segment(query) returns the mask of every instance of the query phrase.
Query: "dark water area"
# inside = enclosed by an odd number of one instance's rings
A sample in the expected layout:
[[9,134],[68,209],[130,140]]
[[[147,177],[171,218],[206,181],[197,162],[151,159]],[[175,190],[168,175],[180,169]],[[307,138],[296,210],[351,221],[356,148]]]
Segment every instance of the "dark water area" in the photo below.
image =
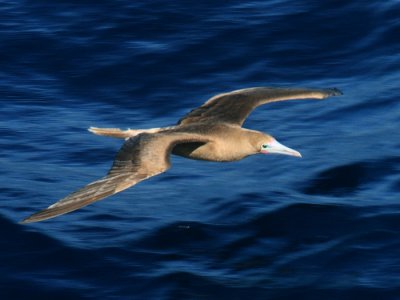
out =
[[[3,1],[0,5],[0,175],[0,232],[0,299],[400,299],[400,138],[399,131],[400,109],[400,3],[396,1],[225,1],[217,4],[213,1]],[[340,88],[345,95],[321,101],[310,100],[274,103],[258,108],[245,123],[244,127],[271,133],[282,143],[302,152],[303,158],[257,155],[229,164],[202,162],[173,157],[171,170],[121,193],[70,214],[36,224],[19,225],[20,220],[106,173],[122,141],[94,135],[85,130],[89,127],[150,128],[175,124],[179,118],[217,93],[253,86]]]

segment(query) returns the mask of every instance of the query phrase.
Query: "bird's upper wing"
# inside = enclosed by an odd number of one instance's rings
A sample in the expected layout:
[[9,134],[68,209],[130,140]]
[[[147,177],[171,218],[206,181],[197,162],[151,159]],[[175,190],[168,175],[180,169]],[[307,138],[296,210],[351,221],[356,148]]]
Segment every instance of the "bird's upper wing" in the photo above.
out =
[[207,139],[198,135],[186,133],[171,133],[165,132],[158,134],[150,134],[144,133],[129,139],[125,142],[117,154],[113,164],[108,174],[104,177],[91,183],[53,204],[47,208],[32,215],[22,221],[21,223],[27,223],[36,222],[48,219],[73,211],[126,189],[136,184],[141,181],[166,171],[170,166],[169,156],[174,146],[180,143],[197,142],[207,142]]
[[323,99],[332,96],[342,95],[341,91],[335,88],[329,89],[285,88],[257,87],[233,91],[228,93],[219,94],[211,98],[201,106],[193,110],[189,113],[179,120],[178,124],[183,125],[201,122],[224,122],[241,126],[249,115],[257,106],[271,102],[298,99]]

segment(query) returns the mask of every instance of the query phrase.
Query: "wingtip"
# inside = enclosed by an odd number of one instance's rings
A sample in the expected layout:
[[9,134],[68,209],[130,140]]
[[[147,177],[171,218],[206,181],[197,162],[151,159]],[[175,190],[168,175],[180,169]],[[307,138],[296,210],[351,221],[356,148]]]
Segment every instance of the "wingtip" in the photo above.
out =
[[36,214],[34,214],[30,216],[25,218],[18,222],[19,224],[24,225],[31,223],[38,222],[43,220],[45,219],[38,218],[37,219]]
[[55,211],[48,208],[46,208],[31,215],[27,217],[20,221],[19,220],[19,224],[25,225],[26,224],[38,222],[53,218],[62,214],[62,213],[55,214],[51,212]]
[[25,218],[18,222],[18,224],[24,225],[27,224],[35,222],[35,221],[30,218],[32,217],[29,217]]
[[331,88],[327,89],[327,90],[329,94],[329,96],[338,96],[343,95],[343,93],[340,89],[336,88]]

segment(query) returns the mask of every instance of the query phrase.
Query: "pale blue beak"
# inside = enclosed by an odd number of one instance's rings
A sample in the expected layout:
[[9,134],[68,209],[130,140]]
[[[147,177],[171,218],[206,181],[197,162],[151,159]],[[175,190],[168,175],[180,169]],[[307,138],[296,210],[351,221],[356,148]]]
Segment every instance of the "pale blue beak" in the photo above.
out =
[[299,152],[295,150],[285,146],[280,143],[274,139],[274,140],[269,143],[267,148],[261,150],[261,153],[268,154],[279,154],[293,156],[297,157],[301,157],[303,156]]

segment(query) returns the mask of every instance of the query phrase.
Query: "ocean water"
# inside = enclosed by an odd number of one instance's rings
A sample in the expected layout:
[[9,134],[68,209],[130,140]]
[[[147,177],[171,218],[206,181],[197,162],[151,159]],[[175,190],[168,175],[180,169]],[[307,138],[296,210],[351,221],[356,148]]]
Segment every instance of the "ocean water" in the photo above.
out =
[[[400,110],[400,1],[350,1],[282,0],[260,1],[117,1],[3,1],[0,5],[0,196],[0,299],[400,299],[400,136],[399,132]],[[252,86],[339,88],[345,95],[321,101],[280,102],[260,107],[246,120],[245,127],[271,133],[282,143],[302,152],[303,158],[257,155],[229,164],[202,162],[173,157],[171,170],[121,193],[70,214],[36,224],[19,225],[20,220],[106,173],[122,141],[94,135],[85,130],[89,127],[149,128],[175,124],[179,118],[215,94]]]

